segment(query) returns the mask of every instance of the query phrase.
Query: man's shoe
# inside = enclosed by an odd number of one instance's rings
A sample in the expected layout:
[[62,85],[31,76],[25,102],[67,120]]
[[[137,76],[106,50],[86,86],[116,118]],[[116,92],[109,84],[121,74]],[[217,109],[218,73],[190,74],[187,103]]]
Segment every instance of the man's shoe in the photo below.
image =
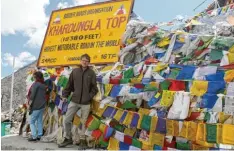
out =
[[36,142],[37,140],[38,139],[29,138],[28,141],[31,142]]
[[78,148],[78,150],[84,150],[88,149],[88,147],[86,141],[87,140],[80,140],[80,144]]
[[41,139],[42,138],[38,137],[37,140],[40,141]]
[[60,144],[58,144],[59,149],[60,148],[65,147],[68,145],[73,144],[73,143],[72,139],[69,139],[65,138],[63,142]]

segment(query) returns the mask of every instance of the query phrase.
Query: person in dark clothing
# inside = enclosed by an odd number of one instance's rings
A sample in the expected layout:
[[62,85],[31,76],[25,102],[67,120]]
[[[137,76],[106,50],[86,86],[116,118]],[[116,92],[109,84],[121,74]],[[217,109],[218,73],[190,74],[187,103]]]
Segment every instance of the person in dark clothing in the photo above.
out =
[[[45,92],[46,94],[46,84],[45,86],[44,81],[43,74],[39,71],[38,71],[33,74],[33,76],[35,81],[32,85],[29,91],[28,100],[29,98],[29,113],[31,117],[30,118],[30,128],[32,136],[32,137],[27,140],[29,141],[35,141],[40,140],[40,139],[43,134],[43,114],[45,109],[46,103]],[[37,121],[37,130],[35,124]]]
[[75,69],[72,71],[67,85],[63,92],[63,101],[67,101],[68,96],[73,92],[71,101],[69,104],[67,112],[65,116],[64,123],[65,129],[65,135],[63,143],[62,143],[57,146],[62,147],[64,147],[68,145],[73,143],[72,141],[71,134],[72,122],[76,113],[77,113],[80,108],[81,110],[81,122],[82,126],[80,136],[80,142],[79,149],[86,149],[87,146],[86,142],[85,133],[85,124],[89,115],[91,102],[94,96],[97,94],[98,90],[96,80],[96,75],[94,71],[88,67],[88,66],[90,62],[90,56],[87,54],[85,54],[81,56],[81,63],[80,67]]

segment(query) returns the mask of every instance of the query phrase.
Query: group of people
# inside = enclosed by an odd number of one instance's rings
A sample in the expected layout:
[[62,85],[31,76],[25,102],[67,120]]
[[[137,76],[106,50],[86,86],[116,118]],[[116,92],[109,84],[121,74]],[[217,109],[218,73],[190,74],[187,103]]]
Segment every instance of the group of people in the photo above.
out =
[[[68,83],[66,87],[63,91],[62,96],[63,101],[67,101],[68,96],[73,92],[71,102],[69,103],[67,111],[64,120],[64,132],[65,130],[64,141],[60,144],[57,145],[60,147],[65,147],[68,145],[73,143],[71,134],[72,122],[74,117],[78,110],[81,110],[81,122],[82,126],[81,131],[79,135],[80,139],[79,149],[86,149],[87,147],[85,133],[86,129],[85,124],[89,115],[91,102],[94,96],[97,94],[98,90],[96,80],[96,75],[94,71],[90,67],[89,69],[90,57],[87,53],[81,56],[81,60],[79,68],[76,68],[71,72]],[[27,140],[31,142],[39,141],[43,134],[43,114],[45,110],[46,102],[46,87],[43,76],[42,72],[38,71],[33,74],[33,76],[35,81],[32,85],[29,91],[28,95],[29,105],[30,123],[31,137]],[[37,122],[37,128],[35,127]]]

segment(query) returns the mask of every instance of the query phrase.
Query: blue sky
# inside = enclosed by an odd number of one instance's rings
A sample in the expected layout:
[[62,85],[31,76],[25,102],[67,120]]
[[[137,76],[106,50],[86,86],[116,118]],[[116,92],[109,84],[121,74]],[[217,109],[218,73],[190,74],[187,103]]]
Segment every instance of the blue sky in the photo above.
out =
[[[16,58],[16,67],[17,69],[26,65],[37,59],[39,55],[40,49],[42,43],[49,18],[52,10],[56,10],[59,7],[67,7],[87,4],[105,0],[28,0],[2,0],[1,3],[1,57],[2,61],[1,66],[1,78],[11,74],[12,68],[12,60],[14,55]],[[192,16],[205,9],[213,0],[208,0],[201,6],[195,11],[193,9],[205,0],[135,0],[134,12],[146,21],[149,22],[167,22],[173,20],[177,15],[188,16]]]

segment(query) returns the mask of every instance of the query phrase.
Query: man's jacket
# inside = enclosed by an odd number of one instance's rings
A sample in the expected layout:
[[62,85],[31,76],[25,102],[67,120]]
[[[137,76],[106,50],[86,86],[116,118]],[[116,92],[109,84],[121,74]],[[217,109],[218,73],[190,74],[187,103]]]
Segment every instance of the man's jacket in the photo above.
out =
[[96,75],[94,71],[88,67],[83,71],[82,67],[81,67],[73,70],[70,75],[68,83],[66,87],[63,91],[63,97],[68,98],[72,91],[73,93],[71,101],[75,103],[80,104],[86,105],[90,104],[94,96],[97,94],[98,90],[96,80]]

